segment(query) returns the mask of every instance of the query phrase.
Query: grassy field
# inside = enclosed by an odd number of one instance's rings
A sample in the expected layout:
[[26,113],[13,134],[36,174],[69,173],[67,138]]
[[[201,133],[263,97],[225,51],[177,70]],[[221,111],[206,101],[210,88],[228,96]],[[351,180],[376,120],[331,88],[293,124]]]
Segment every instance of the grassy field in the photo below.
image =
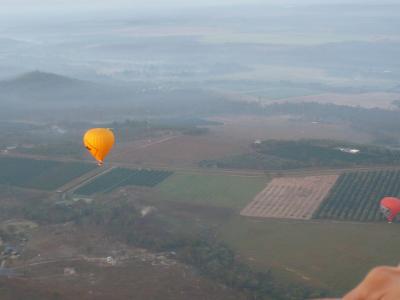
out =
[[269,180],[267,177],[245,177],[221,175],[195,175],[182,173],[172,176],[157,188],[163,198],[182,202],[221,207],[226,207],[240,210],[255,197],[254,196],[264,188]]
[[96,167],[95,165],[75,162],[63,162],[43,160],[25,159],[20,158],[2,157],[0,160],[0,184],[7,185],[11,185],[26,188],[31,188],[45,190],[53,190],[67,183],[73,179],[82,175]]
[[147,170],[136,170],[120,168],[117,168],[95,179],[87,184],[76,190],[76,194],[86,195],[90,195],[98,193],[104,193],[109,192],[119,187],[131,185],[149,187],[153,187],[163,181],[173,173],[167,171]]
[[343,174],[339,179],[331,191],[329,196],[320,207],[313,218],[324,219],[349,220],[356,221],[380,221],[384,220],[383,216],[379,209],[379,203],[382,198],[386,196],[400,196],[400,188],[399,184],[400,176],[400,171],[391,171],[388,170],[384,171],[356,172]]
[[340,294],[354,286],[366,273],[372,267],[383,264],[397,265],[399,261],[400,240],[398,236],[400,225],[380,223],[373,224],[369,223],[310,222],[300,221],[256,220],[239,217],[235,217],[221,228],[219,236],[238,251],[242,257],[257,268],[263,269],[270,268],[284,280],[293,280],[294,278],[307,284],[311,284],[331,290],[333,294]]

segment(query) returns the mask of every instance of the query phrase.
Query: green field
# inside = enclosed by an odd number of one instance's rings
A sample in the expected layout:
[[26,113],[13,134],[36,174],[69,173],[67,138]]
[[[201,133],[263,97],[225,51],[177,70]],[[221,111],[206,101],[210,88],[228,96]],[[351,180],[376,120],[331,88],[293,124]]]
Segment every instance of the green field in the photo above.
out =
[[250,201],[254,198],[254,196],[264,188],[269,180],[267,177],[246,177],[223,175],[203,175],[183,174],[183,173],[172,176],[157,188],[163,198],[175,201],[186,202],[204,205],[241,209]]
[[353,221],[380,221],[384,220],[379,208],[380,199],[386,196],[400,196],[400,171],[371,171],[369,172],[355,172],[343,174],[338,180],[331,191],[327,199],[323,203],[315,214],[313,218],[322,219],[350,220]]
[[106,193],[120,187],[125,186],[131,185],[138,186],[153,187],[163,181],[173,173],[168,171],[146,170],[136,170],[121,168],[116,168],[105,174],[98,177],[92,181],[76,190],[76,193],[82,195],[91,195],[99,193]]
[[318,221],[314,222],[266,220],[257,220],[235,217],[221,228],[219,234],[221,238],[238,251],[242,258],[256,268],[263,270],[270,268],[284,281],[296,279],[306,284],[310,284],[330,290],[334,294],[340,294],[355,286],[367,272],[371,268],[382,264],[395,265],[399,263],[400,240],[398,236],[400,229],[400,225],[396,224],[374,223],[346,223]]
[[46,190],[53,190],[86,173],[95,168],[95,165],[75,162],[64,162],[44,160],[25,159],[21,158],[2,157],[0,160],[0,184],[5,185],[11,185],[26,188],[30,188]]

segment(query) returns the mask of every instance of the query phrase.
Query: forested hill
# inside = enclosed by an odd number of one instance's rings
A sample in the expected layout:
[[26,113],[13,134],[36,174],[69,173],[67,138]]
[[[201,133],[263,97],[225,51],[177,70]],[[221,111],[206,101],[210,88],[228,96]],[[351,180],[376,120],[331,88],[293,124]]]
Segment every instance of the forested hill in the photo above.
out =
[[110,100],[117,95],[117,89],[108,88],[92,82],[75,79],[55,74],[36,71],[33,72],[27,73],[12,79],[6,80],[0,82],[0,100],[4,103],[10,105],[31,105],[32,107],[40,105],[53,106],[68,106],[79,103]]
[[[0,101],[4,109],[0,113],[3,119],[8,118],[13,114],[29,114],[33,111],[53,111],[59,109],[65,114],[69,113],[68,109],[79,109],[79,113],[86,115],[88,110],[107,108],[107,112],[145,116],[171,114],[190,115],[205,116],[225,114],[253,114],[268,116],[285,115],[298,116],[310,121],[335,122],[342,121],[350,123],[353,127],[378,134],[381,139],[390,140],[390,132],[396,131],[400,126],[399,111],[374,108],[370,109],[349,106],[308,102],[304,103],[272,103],[266,104],[259,102],[231,101],[229,97],[215,92],[199,88],[183,89],[169,89],[145,88],[135,83],[117,86],[75,79],[55,74],[34,71],[9,80],[0,81]],[[71,115],[77,115],[76,111]],[[10,110],[5,112],[6,107]]]
[[53,119],[58,117],[57,112],[62,112],[63,119],[67,116],[77,119],[85,119],[96,111],[103,116],[105,111],[109,114],[129,116],[156,116],[168,114],[176,115],[178,111],[180,115],[206,115],[226,113],[242,113],[246,112],[255,113],[260,109],[258,104],[251,104],[244,102],[233,102],[216,93],[201,89],[164,89],[160,90],[155,87],[149,88],[138,84],[112,85],[75,79],[59,75],[35,71],[18,77],[0,82],[0,101],[4,109],[0,112],[0,116],[5,120],[15,117],[20,118],[28,116],[32,118],[33,112],[42,119],[45,114],[50,114]]
[[43,72],[39,71],[33,71],[21,75],[15,78],[7,80],[0,82],[0,87],[3,89],[8,89],[10,90],[15,89],[19,89],[28,90],[42,88],[52,88],[71,87],[84,86],[85,84],[89,84],[89,82],[82,81],[80,80],[67,77],[56,74]]

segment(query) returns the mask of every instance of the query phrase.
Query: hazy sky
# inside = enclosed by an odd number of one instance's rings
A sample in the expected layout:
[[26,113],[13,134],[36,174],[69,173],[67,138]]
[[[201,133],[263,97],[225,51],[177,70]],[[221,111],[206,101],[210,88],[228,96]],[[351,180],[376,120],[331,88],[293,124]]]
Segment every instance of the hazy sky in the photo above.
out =
[[35,18],[50,14],[51,16],[56,17],[56,15],[71,13],[104,11],[102,12],[115,11],[124,12],[128,7],[131,14],[135,12],[141,15],[158,15],[164,12],[182,10],[199,7],[261,4],[266,6],[270,5],[279,6],[295,6],[312,4],[325,5],[341,3],[346,4],[351,4],[355,3],[362,4],[377,3],[375,4],[390,3],[395,3],[400,0],[303,0],[0,0],[0,15],[4,18],[12,20],[15,16],[27,17],[31,16]]
[[207,0],[129,0],[0,0],[0,14],[18,13],[35,12],[45,12],[49,10],[88,9],[108,9],[110,8],[117,9],[121,7],[127,7],[143,11],[150,10],[155,8],[164,9],[172,9],[187,8],[201,6],[230,5],[275,2],[290,1],[292,0]]
[[64,5],[68,6],[85,5],[83,6],[92,5],[119,5],[123,4],[136,5],[142,7],[152,5],[160,5],[164,6],[173,5],[191,6],[212,5],[246,4],[251,3],[258,3],[279,5],[280,4],[308,4],[312,3],[316,4],[333,3],[363,3],[376,2],[374,3],[391,2],[395,4],[396,0],[323,0],[325,1],[317,0],[200,0],[134,0],[59,0],[0,0],[0,5],[33,7],[36,6],[50,6]]
[[162,6],[171,5],[182,5],[186,6],[191,5],[211,5],[220,4],[220,5],[244,3],[259,2],[257,3],[266,2],[273,2],[278,3],[283,1],[279,1],[273,0],[274,1],[250,0],[206,0],[199,1],[197,0],[131,0],[116,0],[112,1],[108,0],[0,0],[0,4],[5,4],[8,6],[31,6],[31,7],[39,5],[40,6],[51,6],[64,5],[68,6],[85,5],[106,5],[108,6],[121,4],[128,5],[146,6],[151,5],[164,5]]

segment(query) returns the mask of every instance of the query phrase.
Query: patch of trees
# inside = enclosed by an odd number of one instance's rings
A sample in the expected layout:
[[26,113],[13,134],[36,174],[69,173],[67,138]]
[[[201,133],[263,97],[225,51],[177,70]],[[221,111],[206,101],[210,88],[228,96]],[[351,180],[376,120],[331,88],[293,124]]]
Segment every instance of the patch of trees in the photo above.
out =
[[185,234],[177,230],[170,224],[176,222],[159,210],[145,217],[140,216],[139,210],[135,205],[126,201],[110,202],[100,202],[89,204],[82,202],[78,202],[72,205],[58,204],[43,201],[26,207],[23,211],[24,217],[40,223],[56,223],[73,222],[83,225],[89,224],[101,227],[109,234],[130,244],[148,249],[153,251],[172,252],[176,253],[176,258],[181,261],[194,267],[203,275],[229,287],[248,294],[249,299],[282,300],[291,300],[313,298],[324,296],[324,292],[300,285],[284,284],[276,280],[270,271],[255,271],[241,261],[236,253],[229,247],[215,238],[215,233],[210,230],[189,234]]
[[289,285],[281,284],[275,280],[273,274],[269,271],[257,272],[238,260],[234,251],[224,244],[219,242],[209,236],[205,236],[201,238],[187,239],[183,241],[177,251],[178,258],[184,262],[194,266],[204,275],[220,282],[228,286],[242,291],[248,293],[251,299],[308,299],[323,296],[324,293],[302,286]]
[[[400,151],[378,146],[352,144],[347,142],[343,142],[328,140],[316,140],[310,139],[306,140],[284,141],[286,140],[267,140],[254,147],[254,152],[242,155],[238,155],[216,160],[201,161],[199,166],[208,167],[233,168],[262,169],[268,169],[277,170],[302,168],[325,167],[340,167],[383,164],[381,165],[387,165],[400,164]],[[361,151],[357,153],[350,153],[340,150],[340,148],[354,148]]]

